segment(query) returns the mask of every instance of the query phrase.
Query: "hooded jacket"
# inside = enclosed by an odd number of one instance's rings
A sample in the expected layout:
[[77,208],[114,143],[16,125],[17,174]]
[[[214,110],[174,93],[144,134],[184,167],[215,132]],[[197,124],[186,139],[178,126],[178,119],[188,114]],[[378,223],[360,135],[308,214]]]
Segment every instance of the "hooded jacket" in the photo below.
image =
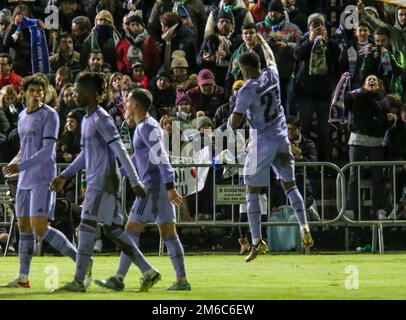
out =
[[395,20],[396,22],[394,26],[387,24],[381,20],[366,12],[365,21],[375,29],[379,27],[385,27],[389,29],[393,48],[393,52],[399,50],[406,55],[406,26],[401,26],[398,20],[397,14],[400,9],[406,9],[402,7],[398,7],[395,14]]

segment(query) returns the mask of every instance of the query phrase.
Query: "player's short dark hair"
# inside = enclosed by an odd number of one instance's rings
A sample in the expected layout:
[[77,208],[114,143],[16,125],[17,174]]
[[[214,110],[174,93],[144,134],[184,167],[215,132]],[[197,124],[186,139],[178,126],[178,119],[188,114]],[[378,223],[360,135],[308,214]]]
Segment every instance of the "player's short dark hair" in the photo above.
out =
[[294,116],[288,115],[286,118],[286,123],[289,124],[290,124],[296,127],[296,128],[300,128],[301,126],[299,118]]
[[242,54],[239,59],[240,66],[241,65],[248,66],[254,68],[260,68],[260,59],[257,53],[255,52],[248,52],[243,54]]
[[133,90],[132,90],[129,95],[128,97],[136,101],[138,105],[139,105],[146,111],[148,111],[151,106],[153,102],[153,98],[152,94],[148,90],[141,88],[137,88]]
[[256,24],[254,23],[246,23],[248,24],[244,24],[241,28],[241,31],[246,30],[253,29],[257,30]]
[[390,35],[390,29],[386,27],[378,27],[374,32],[374,36],[379,35],[384,35],[388,37],[389,39],[391,38]]
[[30,85],[37,85],[42,87],[45,92],[46,90],[48,85],[43,77],[37,74],[33,74],[35,75],[28,76],[24,78],[22,84],[21,83],[21,88],[23,91],[27,91]]
[[101,73],[95,72],[80,72],[76,78],[75,82],[81,86],[86,87],[89,91],[90,92],[94,92],[98,95],[101,95],[105,93],[107,88],[106,87],[106,83],[105,79]]
[[7,64],[12,64],[13,62],[11,57],[10,54],[3,52],[4,53],[0,53],[0,58],[6,58],[7,60]]

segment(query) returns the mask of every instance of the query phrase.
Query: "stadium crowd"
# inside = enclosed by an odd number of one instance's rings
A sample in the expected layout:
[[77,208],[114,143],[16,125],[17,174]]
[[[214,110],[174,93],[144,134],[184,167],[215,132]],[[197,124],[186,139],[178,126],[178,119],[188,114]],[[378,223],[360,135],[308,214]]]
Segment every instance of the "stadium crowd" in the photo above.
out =
[[[244,52],[256,51],[265,66],[264,50],[257,38],[258,33],[269,43],[277,62],[280,78],[283,105],[288,121],[292,151],[297,161],[326,161],[344,164],[350,161],[373,160],[406,160],[406,154],[406,63],[406,8],[372,0],[253,0],[87,0],[0,0],[0,136],[0,163],[10,161],[19,150],[17,126],[19,112],[24,108],[24,98],[20,86],[26,77],[40,70],[49,84],[44,102],[57,110],[60,121],[60,132],[57,150],[57,163],[71,163],[80,151],[80,125],[86,110],[75,104],[73,83],[76,75],[82,71],[103,72],[108,93],[100,104],[114,119],[124,141],[130,141],[134,129],[127,127],[124,121],[126,96],[134,87],[149,89],[155,99],[150,114],[160,122],[162,127],[170,135],[173,121],[178,121],[181,132],[189,132],[190,138],[207,130],[223,130],[233,109],[238,91],[245,83],[237,61]],[[375,169],[371,175],[375,191],[374,212],[384,220],[390,210],[381,196],[383,176],[389,177],[394,173]],[[348,215],[353,214],[356,207],[356,172],[351,171],[348,191]],[[357,27],[349,28],[341,17],[349,5],[357,6],[360,19]],[[400,200],[406,181],[406,168],[399,167],[396,198]],[[58,28],[48,28],[51,4],[58,7]],[[211,204],[203,198],[201,205],[202,211],[210,212]],[[45,43],[38,40],[40,30],[45,30]],[[314,199],[305,199],[309,207]],[[309,184],[308,197],[313,195]],[[68,186],[67,194],[75,186]],[[210,177],[207,182],[210,189]]]

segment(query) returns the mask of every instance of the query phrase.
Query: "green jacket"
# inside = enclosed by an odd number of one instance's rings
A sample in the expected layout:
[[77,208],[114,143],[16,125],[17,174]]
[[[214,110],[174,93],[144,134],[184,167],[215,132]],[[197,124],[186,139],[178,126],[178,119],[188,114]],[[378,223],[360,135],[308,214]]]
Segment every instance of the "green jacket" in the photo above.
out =
[[394,26],[387,24],[381,20],[368,13],[367,13],[365,17],[365,21],[375,29],[379,27],[387,27],[390,31],[391,38],[393,45],[393,52],[400,51],[406,56],[406,27],[401,27],[397,18],[397,10],[395,16],[396,22]]
[[405,55],[400,51],[398,50],[393,52],[389,52],[390,59],[391,61],[392,71],[387,74],[384,74],[381,60],[381,56],[379,52],[375,51],[368,54],[367,55],[361,68],[361,77],[364,81],[368,75],[374,74],[384,81],[385,87],[389,92],[388,93],[398,94],[402,97],[404,90],[402,83],[402,78],[404,77],[406,66],[405,59]]

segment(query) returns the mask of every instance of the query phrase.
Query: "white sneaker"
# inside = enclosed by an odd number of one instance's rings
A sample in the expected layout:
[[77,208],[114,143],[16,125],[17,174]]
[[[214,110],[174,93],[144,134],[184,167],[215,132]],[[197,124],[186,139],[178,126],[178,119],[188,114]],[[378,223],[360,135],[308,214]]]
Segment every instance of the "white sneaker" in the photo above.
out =
[[99,240],[96,240],[94,246],[93,251],[97,253],[101,253],[102,252],[103,244],[101,239],[97,239]]
[[387,220],[387,213],[386,211],[382,209],[378,209],[377,213],[378,219],[379,220]]

